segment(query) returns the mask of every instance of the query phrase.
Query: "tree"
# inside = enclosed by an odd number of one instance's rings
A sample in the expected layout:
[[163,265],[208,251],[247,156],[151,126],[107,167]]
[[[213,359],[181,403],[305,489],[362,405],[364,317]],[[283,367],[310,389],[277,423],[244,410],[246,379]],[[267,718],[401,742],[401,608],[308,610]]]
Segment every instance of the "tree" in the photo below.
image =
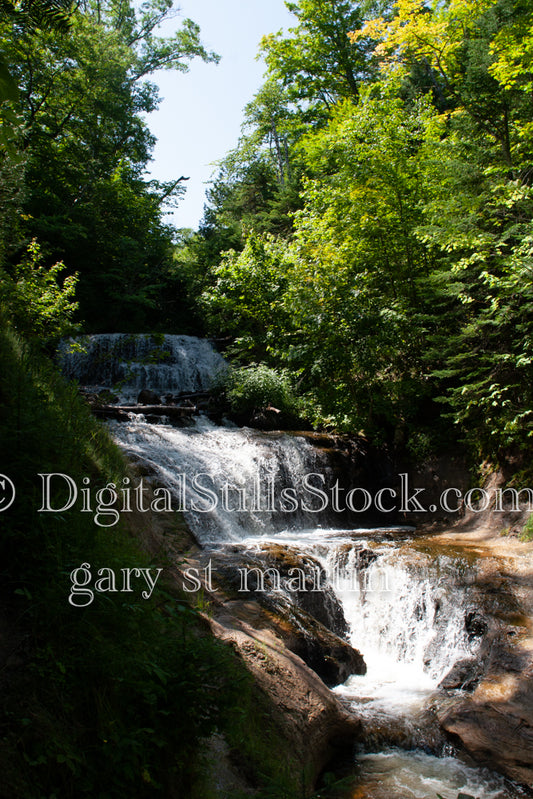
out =
[[[23,0],[17,3],[12,0],[0,0],[0,19],[7,18],[16,23],[18,27],[26,30],[33,31],[38,28],[47,28],[57,30],[67,30],[73,6],[72,0]],[[16,81],[10,71],[9,65],[4,56],[3,50],[0,50],[0,104],[9,101],[16,101],[18,97],[18,87]]]
[[[479,136],[471,122],[468,136],[464,120],[448,132],[421,163],[421,172],[430,197],[424,208],[424,221],[417,231],[418,238],[430,249],[437,264],[431,286],[433,329],[427,352],[428,362],[440,384],[441,397],[450,411],[449,416],[466,438],[478,457],[503,458],[510,449],[528,445],[533,428],[530,417],[533,398],[530,388],[533,379],[531,344],[533,333],[533,316],[531,312],[531,292],[533,192],[530,186],[520,180],[512,180],[489,158],[495,147],[488,137]],[[439,317],[449,324],[437,326]]]
[[285,300],[285,309],[292,309],[292,330],[284,357],[302,368],[301,384],[317,396],[320,406],[341,425],[370,428],[391,425],[413,416],[425,392],[420,354],[422,343],[421,331],[412,320],[421,307],[420,284],[430,269],[425,249],[417,239],[414,231],[420,222],[424,188],[419,179],[419,152],[425,140],[431,140],[433,113],[428,102],[420,101],[415,114],[396,96],[394,85],[363,89],[357,107],[348,102],[338,107],[325,130],[310,135],[304,142],[307,165],[313,177],[304,183],[304,208],[296,214],[294,250],[296,267]]
[[233,350],[240,356],[245,356],[254,360],[262,360],[280,343],[276,340],[284,328],[285,313],[283,309],[283,299],[287,286],[287,276],[292,264],[291,254],[287,249],[284,242],[267,235],[261,235],[251,232],[241,253],[230,251],[225,254],[220,264],[212,270],[211,285],[202,296],[202,304],[207,314],[211,330],[235,337],[237,346]]
[[350,0],[299,0],[299,2],[286,2],[287,7],[296,17],[299,25],[289,30],[290,36],[283,36],[281,32],[264,37],[261,46],[271,76],[285,88],[290,99],[297,104],[309,119],[324,119],[324,112],[340,99],[356,100],[360,83],[367,80],[372,72],[365,41],[350,42],[348,32],[360,28],[363,19],[361,5]]
[[[400,0],[351,35],[366,65],[380,62],[381,73],[375,82],[359,82],[355,94],[336,66],[340,63],[334,40],[320,24],[343,5],[346,16],[353,5],[317,1],[290,4],[300,23],[291,39],[277,35],[264,42],[270,81],[249,107],[250,134],[234,159],[251,178],[248,184],[229,179],[216,184],[219,202],[211,218],[214,237],[223,230],[245,235],[243,251],[228,254],[211,272],[212,285],[203,295],[213,329],[238,337],[239,352],[294,373],[313,420],[393,439],[399,428],[408,433],[440,418],[455,429],[479,458],[499,459],[517,448],[529,448],[533,434],[533,228],[532,72],[530,43],[533,15],[528,3],[505,0],[448,0],[427,6],[416,0]],[[273,186],[287,180],[297,164],[300,175],[299,195],[294,202],[291,229],[273,238],[265,223]],[[284,167],[283,135],[289,135],[289,159]],[[367,53],[372,44],[375,62]]]
[[[420,60],[430,66],[440,77],[443,91],[453,103],[457,114],[467,114],[474,122],[480,133],[487,134],[497,143],[503,161],[507,169],[515,169],[517,148],[524,150],[523,121],[530,116],[529,104],[516,85],[516,76],[512,79],[505,53],[512,58],[512,37],[508,33],[508,26],[516,19],[515,3],[511,0],[449,0],[435,3],[431,8],[419,0],[399,0],[394,6],[394,14],[389,18],[380,17],[366,23],[362,29],[353,31],[350,35],[352,42],[365,41],[370,36],[376,43],[375,52],[385,70],[407,70]],[[513,30],[516,37],[521,26],[514,21]],[[522,28],[527,27],[522,11]],[[495,52],[502,53],[499,62]],[[526,58],[527,49],[521,53]]]
[[171,262],[172,233],[161,221],[161,205],[184,191],[179,180],[161,186],[142,177],[154,143],[142,116],[158,106],[157,88],[145,79],[159,68],[187,70],[186,62],[195,57],[214,62],[218,58],[200,45],[198,25],[187,19],[175,35],[163,39],[156,34],[159,24],[171,15],[171,0],[151,0],[136,10],[127,0],[91,3],[74,13],[68,30],[27,29],[11,18],[3,23],[2,32],[10,67],[19,84],[23,147],[26,159],[26,229],[28,237],[38,237],[50,264],[59,259],[80,273],[79,292],[82,314],[94,330],[126,325],[128,329],[148,323],[155,317],[165,271]]
[[267,145],[269,154],[276,169],[279,184],[282,188],[291,175],[291,164],[289,154],[289,140],[295,138],[288,103],[287,92],[283,90],[279,83],[271,79],[265,82],[252,101],[246,106],[244,128],[252,129],[252,133],[241,142],[240,150],[261,152],[261,148]]
[[428,101],[420,102],[416,116],[394,94],[394,87],[364,90],[356,107],[350,101],[338,105],[327,128],[304,139],[302,146],[307,173],[301,196],[303,208],[295,214],[294,238],[290,241],[249,234],[243,253],[229,253],[214,272],[215,286],[203,296],[216,329],[239,337],[240,352],[246,347],[253,358],[282,365],[298,375],[299,389],[307,395],[311,415],[345,428],[388,429],[413,416],[425,392],[421,356],[421,329],[413,324],[413,314],[421,312],[420,282],[429,270],[425,247],[415,236],[415,227],[423,221],[420,207],[425,195],[419,179],[419,152],[425,139],[430,139],[433,114]]
[[241,251],[245,245],[246,236],[251,231],[290,237],[293,226],[293,213],[301,205],[299,195],[302,171],[302,163],[298,150],[298,142],[305,128],[299,115],[291,106],[285,90],[274,80],[268,79],[246,108],[242,134],[237,147],[224,158],[207,194],[208,199],[198,236],[191,243],[196,254],[199,274],[205,275],[220,262],[222,253],[229,250]]

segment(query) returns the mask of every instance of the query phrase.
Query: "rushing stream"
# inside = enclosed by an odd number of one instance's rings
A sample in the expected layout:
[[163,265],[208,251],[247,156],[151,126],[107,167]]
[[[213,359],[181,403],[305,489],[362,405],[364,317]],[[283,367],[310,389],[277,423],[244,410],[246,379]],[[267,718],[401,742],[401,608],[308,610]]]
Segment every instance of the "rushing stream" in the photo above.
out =
[[[364,655],[368,670],[365,676],[353,676],[334,690],[363,719],[366,741],[356,761],[354,783],[346,797],[365,799],[456,799],[460,792],[478,799],[512,799],[522,795],[518,789],[506,787],[501,778],[464,762],[454,755],[439,729],[434,710],[443,697],[438,684],[457,661],[476,653],[481,637],[468,633],[465,618],[476,611],[469,590],[472,575],[460,558],[430,556],[411,546],[411,531],[404,529],[342,529],[320,492],[333,481],[326,455],[305,436],[261,432],[229,425],[219,427],[201,415],[192,427],[174,427],[170,423],[150,424],[141,416],[132,416],[127,423],[111,422],[112,434],[128,454],[149,465],[162,483],[171,489],[199,542],[206,548],[242,547],[244,551],[260,552],[266,544],[274,542],[317,561],[325,571],[344,612],[351,644]],[[151,364],[148,336],[139,344],[124,336],[91,337],[88,355],[69,355],[65,344],[62,355],[65,372],[91,387],[120,389],[121,400],[132,403],[141,387],[164,393],[205,390],[225,368],[221,358],[208,343],[186,337],[164,337],[162,363]]]

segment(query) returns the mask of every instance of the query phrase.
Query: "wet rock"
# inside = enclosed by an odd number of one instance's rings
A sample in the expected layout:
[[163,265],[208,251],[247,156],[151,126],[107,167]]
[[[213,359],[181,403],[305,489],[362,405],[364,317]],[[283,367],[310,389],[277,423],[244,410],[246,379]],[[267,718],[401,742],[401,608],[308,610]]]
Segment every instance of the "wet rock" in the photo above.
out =
[[149,389],[142,389],[139,393],[137,399],[137,403],[140,405],[161,405],[161,399],[158,394],[153,391]]
[[342,607],[328,582],[325,570],[316,559],[283,545],[268,545],[262,547],[258,560],[263,560],[267,567],[274,568],[281,578],[281,584],[290,594],[292,601],[326,627],[339,636],[347,635],[349,631]]
[[488,627],[488,623],[478,611],[469,611],[465,617],[465,629],[469,636],[469,641],[474,638],[483,636],[487,631]]
[[467,751],[481,764],[501,772],[515,781],[528,785],[533,785],[533,703],[530,691],[518,691],[513,701],[477,702],[475,694],[455,705],[446,713],[440,717],[441,726],[448,732],[458,737]]
[[[337,633],[336,628],[344,632],[347,628],[344,615],[331,589],[324,582],[323,570],[316,560],[283,545],[266,545],[262,551],[247,551],[236,545],[224,548],[223,556],[209,553],[214,579],[222,590],[232,598],[232,607],[237,608],[244,602],[254,601],[261,606],[262,625],[280,638],[288,649],[300,657],[330,687],[343,683],[352,674],[365,674],[366,668],[362,655]],[[301,590],[291,590],[294,578]],[[294,577],[294,569],[299,569],[299,578]],[[320,590],[312,591],[319,584]]]
[[98,392],[94,391],[89,391],[80,386],[79,391],[80,395],[85,399],[92,409],[119,402],[119,397],[113,392],[108,389],[104,389]]
[[356,717],[346,711],[338,699],[300,658],[285,647],[283,641],[269,629],[265,628],[265,612],[255,601],[226,604],[216,610],[210,620],[211,628],[214,634],[233,648],[253,677],[257,689],[267,697],[271,708],[270,721],[276,728],[280,737],[285,740],[301,770],[302,778],[302,796],[310,795],[320,772],[334,758],[351,750],[361,735],[361,723]]
[[246,594],[252,595],[260,601],[262,596],[271,595],[276,592],[284,592],[296,605],[309,613],[325,626],[338,635],[347,635],[348,627],[342,607],[327,580],[327,576],[321,564],[314,558],[286,545],[276,544],[265,544],[259,549],[249,550],[237,545],[224,547],[224,559],[216,559],[218,575],[223,577],[224,587],[238,593],[241,597]]
[[444,730],[460,739],[466,750],[481,764],[499,771],[515,781],[528,785],[533,785],[533,640],[524,638],[517,646],[509,642],[508,630],[503,627],[490,633],[481,647],[478,665],[481,675],[473,692],[467,696],[463,695],[445,705],[439,713],[439,721]]
[[324,682],[329,687],[333,687],[346,681],[351,674],[366,674],[366,666],[363,656],[349,644],[326,627],[303,609],[292,606],[282,597],[274,596],[264,596],[259,600],[270,613],[271,619],[271,628],[284,640],[285,646],[301,658]]
[[373,550],[363,546],[355,546],[351,543],[341,546],[337,559],[337,567],[341,573],[344,569],[349,569],[350,573],[354,569],[359,573],[367,568],[378,558],[378,554]]
[[281,419],[280,412],[277,408],[267,407],[253,413],[250,419],[250,426],[261,430],[272,431],[279,429]]
[[472,691],[480,680],[482,675],[480,665],[475,658],[466,658],[456,662],[440,683],[438,687],[448,690],[457,690]]
[[92,410],[95,415],[105,418],[110,418],[122,421],[127,420],[130,414],[142,414],[149,423],[161,423],[162,419],[170,420],[173,425],[180,427],[191,426],[195,424],[192,416],[195,410],[187,406],[165,405],[138,405],[106,405],[93,407]]
[[331,588],[326,588],[319,592],[305,592],[297,595],[297,602],[300,608],[307,612],[338,636],[346,636],[349,631],[343,610],[338,601]]

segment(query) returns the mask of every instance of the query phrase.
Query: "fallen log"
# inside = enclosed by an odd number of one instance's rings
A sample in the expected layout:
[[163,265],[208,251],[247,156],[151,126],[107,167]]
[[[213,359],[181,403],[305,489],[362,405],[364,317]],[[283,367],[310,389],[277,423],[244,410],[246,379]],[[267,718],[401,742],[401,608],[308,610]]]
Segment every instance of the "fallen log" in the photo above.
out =
[[156,416],[165,416],[171,418],[182,418],[193,415],[197,413],[197,408],[193,406],[157,405],[134,405],[130,406],[108,405],[92,405],[92,411],[97,416],[122,420],[126,420],[129,414],[140,414]]
[[204,390],[204,391],[189,392],[179,393],[175,395],[166,395],[175,397],[176,402],[177,401],[191,400],[198,399],[205,399],[209,398],[212,394],[212,392]]

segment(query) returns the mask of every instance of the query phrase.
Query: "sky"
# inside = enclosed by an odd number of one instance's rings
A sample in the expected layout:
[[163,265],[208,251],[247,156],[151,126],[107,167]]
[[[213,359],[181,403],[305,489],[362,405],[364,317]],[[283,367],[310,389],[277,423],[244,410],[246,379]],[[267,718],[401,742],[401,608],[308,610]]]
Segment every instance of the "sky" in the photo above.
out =
[[167,36],[180,27],[180,19],[189,17],[200,25],[202,42],[208,51],[213,50],[221,56],[219,64],[206,64],[198,59],[191,62],[188,73],[160,71],[151,79],[159,86],[162,99],[159,109],[147,116],[147,124],[158,140],[154,150],[154,159],[149,168],[151,177],[162,181],[176,179],[183,175],[190,178],[186,183],[187,193],[167,220],[179,228],[197,228],[203,213],[206,185],[216,170],[216,162],[236,146],[240,135],[244,108],[261,86],[265,69],[264,62],[255,60],[262,35],[296,25],[295,17],[288,12],[282,0],[179,0],[180,15],[165,25],[162,33]]

